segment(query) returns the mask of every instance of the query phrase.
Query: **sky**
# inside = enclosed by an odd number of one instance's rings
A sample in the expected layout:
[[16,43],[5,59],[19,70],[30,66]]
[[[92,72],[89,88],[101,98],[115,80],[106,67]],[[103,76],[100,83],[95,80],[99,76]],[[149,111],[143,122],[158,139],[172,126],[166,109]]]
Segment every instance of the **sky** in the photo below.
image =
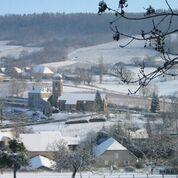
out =
[[[32,13],[55,12],[75,13],[76,12],[97,12],[98,6],[98,2],[101,0],[0,0],[0,15],[9,14],[28,14]],[[156,9],[167,9],[167,7],[165,3],[165,0],[128,0],[129,5],[127,9],[128,12],[143,12],[145,7],[146,9],[150,4]],[[117,8],[118,0],[105,0],[106,3],[111,7],[116,9]],[[173,8],[178,9],[178,5],[177,0],[168,0]]]

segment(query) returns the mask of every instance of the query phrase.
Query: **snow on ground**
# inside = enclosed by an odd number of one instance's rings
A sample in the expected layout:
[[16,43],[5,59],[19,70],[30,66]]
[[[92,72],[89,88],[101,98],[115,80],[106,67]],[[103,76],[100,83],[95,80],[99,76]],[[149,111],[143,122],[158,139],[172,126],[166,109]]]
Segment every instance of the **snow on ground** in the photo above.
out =
[[154,83],[158,86],[158,94],[161,96],[168,95],[172,95],[178,92],[178,80],[170,80],[172,81],[158,82]]
[[68,93],[72,92],[70,93],[77,92],[89,92],[94,90],[90,87],[88,87],[82,86],[84,87],[80,86],[68,86],[64,85],[64,90],[63,88],[64,93]]
[[[119,78],[114,76],[108,75],[103,75],[102,83],[117,83],[117,84],[121,82]],[[100,76],[99,75],[95,75],[94,74],[93,79],[95,83],[99,83],[100,81]]]
[[[162,178],[162,175],[150,175],[149,173],[148,177],[147,177],[146,173],[141,174],[135,173],[113,173],[107,172],[93,173],[89,172],[87,173],[81,173],[82,177],[81,177],[79,173],[77,173],[76,178],[118,178],[118,177],[123,178],[134,178],[132,177],[138,178]],[[44,172],[32,172],[26,173],[28,172],[23,172],[21,173],[17,172],[17,177],[20,178],[71,178],[72,173],[62,173]],[[13,177],[13,173],[3,173],[5,174],[1,174],[1,178],[11,178]],[[164,175],[164,178],[177,178],[177,176],[175,175]]]
[[68,60],[66,61],[61,61],[57,62],[47,63],[41,64],[44,66],[48,67],[52,69],[62,69],[63,67],[67,67],[73,65],[77,63],[76,61]]
[[5,57],[12,56],[10,57],[18,58],[22,52],[26,52],[31,53],[40,51],[43,48],[33,47],[25,47],[17,45],[8,45],[9,41],[0,41],[0,57],[3,57],[1,58]]
[[79,136],[83,138],[83,137],[87,136],[88,133],[93,132],[97,132],[103,128],[105,126],[109,127],[115,124],[114,122],[109,122],[110,121],[106,122],[97,122],[91,123],[73,124],[66,124],[63,122],[45,124],[30,126],[30,128],[32,128],[34,132],[45,131],[60,131],[63,137],[64,136]]
[[[132,92],[137,91],[135,90],[139,87],[137,85],[129,84],[131,85],[121,84],[112,84],[105,83],[101,84],[98,84],[94,85],[101,89],[103,89],[103,91],[109,91],[115,93],[119,93],[128,94],[128,89],[132,91]],[[139,94],[138,92],[137,94]]]
[[[140,72],[140,67],[134,66],[127,66],[126,69],[134,73],[135,73],[135,75],[139,74],[140,73],[139,70]],[[155,70],[157,69],[153,67],[145,67],[144,70],[145,74],[148,74],[154,71]]]
[[103,62],[109,64],[120,62],[127,63],[125,64],[131,63],[131,59],[135,57],[139,57],[139,58],[143,59],[146,57],[153,57],[159,54],[159,53],[151,49],[145,48],[144,47],[144,42],[140,41],[135,41],[132,43],[127,47],[123,48],[119,47],[119,45],[123,45],[127,43],[129,39],[123,39],[118,42],[112,42],[94,46],[82,48],[76,50],[68,55],[68,58],[75,61],[85,62],[92,63],[98,63],[99,59],[103,58]]
[[[143,115],[139,114],[131,114],[129,119],[124,119],[126,118],[126,114],[125,113],[121,114],[118,114],[113,116],[113,118],[108,120],[105,122],[93,122],[78,124],[65,124],[64,122],[60,122],[44,124],[39,125],[29,126],[29,128],[32,128],[34,132],[47,131],[60,131],[63,137],[64,136],[74,137],[75,136],[84,137],[88,135],[88,133],[100,131],[103,127],[108,128],[114,125],[119,123],[123,125],[127,125],[131,127],[135,126],[136,127],[140,128],[144,128],[146,123],[147,123],[147,120]],[[60,113],[58,114],[54,114],[53,116],[54,118],[54,115],[58,116],[62,119],[69,119],[70,115],[70,114]],[[71,116],[79,116],[82,121],[83,120],[88,120],[92,117],[91,116],[85,117],[80,116],[81,115],[77,113],[75,114],[72,113]],[[158,124],[162,123],[162,120],[156,120],[158,121],[153,121],[153,125],[154,124]],[[60,120],[59,117],[58,120]],[[150,122],[151,124],[152,122],[152,121]]]

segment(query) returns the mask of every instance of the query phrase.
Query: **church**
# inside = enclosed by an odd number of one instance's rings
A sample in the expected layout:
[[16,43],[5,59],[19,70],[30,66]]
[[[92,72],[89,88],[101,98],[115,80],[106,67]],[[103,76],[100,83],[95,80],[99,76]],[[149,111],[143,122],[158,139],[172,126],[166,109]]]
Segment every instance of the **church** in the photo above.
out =
[[85,92],[67,93],[63,92],[63,79],[61,74],[57,74],[53,76],[52,85],[52,92],[48,89],[43,89],[33,88],[28,94],[28,104],[31,109],[39,110],[43,112],[46,116],[50,116],[52,113],[52,108],[54,108],[60,111],[75,112],[86,112],[84,111],[93,112],[102,111],[106,112],[107,111],[107,107],[108,101],[106,94],[102,94],[101,95],[99,91],[93,93]]
[[33,87],[33,88],[28,94],[28,105],[31,109],[38,110],[42,111],[46,116],[50,116],[52,113],[52,107],[57,107],[57,100],[59,96],[61,96],[63,89],[63,81],[62,76],[61,74],[57,74],[53,76],[52,87],[52,92],[48,89],[41,89]]

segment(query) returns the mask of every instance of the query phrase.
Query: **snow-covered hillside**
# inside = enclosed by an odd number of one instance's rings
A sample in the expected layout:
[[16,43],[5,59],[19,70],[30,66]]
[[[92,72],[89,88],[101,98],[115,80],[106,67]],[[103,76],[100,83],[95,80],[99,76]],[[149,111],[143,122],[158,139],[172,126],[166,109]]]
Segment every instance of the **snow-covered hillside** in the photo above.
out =
[[9,45],[9,43],[8,45],[9,41],[0,41],[0,56],[1,58],[6,57],[10,57],[8,56],[12,57],[17,58],[24,52],[30,53],[37,52],[43,49],[39,47],[25,47],[17,45]]
[[124,48],[119,47],[119,45],[123,45],[128,43],[129,39],[123,39],[118,42],[112,42],[94,46],[77,49],[77,50],[69,54],[68,57],[69,59],[79,61],[91,63],[98,63],[99,60],[102,56],[104,63],[114,64],[113,63],[121,62],[126,63],[126,64],[131,63],[131,59],[137,57],[143,59],[146,57],[153,57],[159,54],[159,53],[151,49],[145,48],[144,47],[144,42],[140,41],[135,41],[128,46]]

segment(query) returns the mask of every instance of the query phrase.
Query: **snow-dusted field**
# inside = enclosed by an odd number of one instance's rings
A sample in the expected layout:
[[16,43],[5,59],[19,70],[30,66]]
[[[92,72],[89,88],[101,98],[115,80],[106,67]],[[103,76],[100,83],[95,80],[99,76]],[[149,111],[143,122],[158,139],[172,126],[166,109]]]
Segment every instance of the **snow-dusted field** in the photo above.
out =
[[178,93],[178,80],[170,80],[172,81],[159,82],[155,83],[158,87],[158,93],[161,97],[162,94],[162,96],[166,95],[164,96],[169,95],[175,95],[173,94]]
[[77,63],[76,61],[68,60],[66,61],[61,61],[57,62],[47,63],[41,64],[43,65],[50,68],[51,69],[55,69],[53,70],[57,69],[61,69],[65,67],[68,67]]
[[[77,178],[163,178],[163,176],[161,175],[148,175],[148,177],[147,176],[146,174],[137,174],[129,173],[131,174],[114,173],[113,174],[109,173],[100,173],[96,174],[90,173],[82,173],[80,177],[80,174],[77,174],[76,177]],[[57,173],[43,172],[39,173],[35,172],[37,173],[17,173],[17,178],[71,178],[71,174],[73,173]],[[11,178],[13,177],[12,173],[5,173],[0,175],[1,178]],[[165,178],[177,178],[177,176],[175,175],[164,175],[164,177]]]
[[151,49],[144,48],[144,42],[140,41],[135,41],[132,43],[127,47],[123,48],[119,47],[119,45],[123,45],[127,43],[128,41],[128,39],[123,39],[118,42],[112,42],[94,46],[82,48],[76,50],[68,55],[68,58],[75,61],[79,61],[91,63],[98,63],[99,59],[103,58],[103,62],[109,64],[107,63],[111,64],[119,62],[127,63],[125,64],[131,63],[131,59],[135,57],[139,57],[139,58],[143,59],[146,57],[153,57],[157,55],[158,55],[158,53]]
[[26,47],[15,45],[8,45],[9,41],[0,41],[0,57],[6,57],[10,56],[16,58],[18,58],[22,52],[26,52],[31,53],[40,51],[43,48],[33,47]]
[[[107,121],[109,122],[99,122],[91,123],[73,124],[67,125],[63,123],[53,123],[45,124],[30,126],[30,128],[34,129],[32,130],[36,132],[45,131],[60,131],[63,137],[64,136],[78,136],[83,137],[87,136],[88,133],[93,132],[97,132],[103,128],[105,126],[109,127],[115,124],[115,122],[111,122]],[[87,119],[86,117],[85,119]]]

